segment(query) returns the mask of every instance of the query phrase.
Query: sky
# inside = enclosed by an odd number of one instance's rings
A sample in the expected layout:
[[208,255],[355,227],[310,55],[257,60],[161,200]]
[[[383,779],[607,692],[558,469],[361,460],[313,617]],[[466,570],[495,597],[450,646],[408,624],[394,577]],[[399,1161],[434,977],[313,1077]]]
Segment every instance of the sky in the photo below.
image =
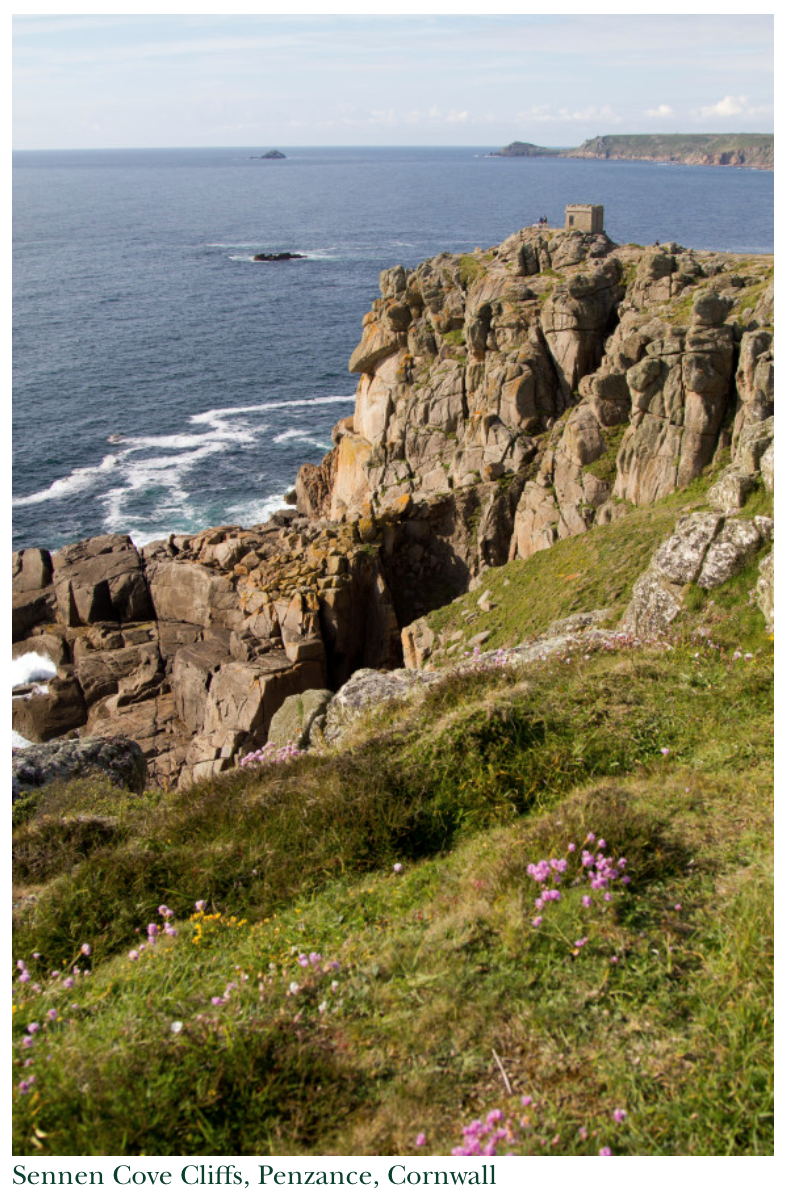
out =
[[500,147],[516,139],[551,146],[573,146],[597,134],[665,132],[771,132],[773,128],[773,17],[765,14],[621,15],[258,15],[84,15],[15,16],[13,23],[13,143],[16,150],[199,146],[256,147],[426,145]]

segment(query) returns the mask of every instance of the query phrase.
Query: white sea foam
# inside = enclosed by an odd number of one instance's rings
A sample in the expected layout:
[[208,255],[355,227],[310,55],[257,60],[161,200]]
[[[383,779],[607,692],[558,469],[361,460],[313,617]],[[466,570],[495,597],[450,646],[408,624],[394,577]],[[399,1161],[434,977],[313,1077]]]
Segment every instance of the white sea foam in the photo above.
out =
[[43,682],[53,677],[58,673],[55,665],[47,656],[34,652],[27,652],[12,660],[11,675],[11,687],[15,687],[35,683]]
[[316,437],[306,429],[290,429],[275,436],[273,439],[273,444],[281,444],[293,442],[303,443],[326,451],[331,449],[331,441]]
[[[179,529],[183,532],[212,524],[216,514],[202,511],[201,498],[191,498],[189,475],[199,463],[232,447],[249,447],[269,432],[270,424],[263,415],[274,410],[301,410],[335,405],[352,406],[354,395],[331,395],[291,401],[274,401],[216,408],[189,416],[187,427],[176,433],[144,436],[114,435],[115,449],[95,467],[78,468],[39,492],[12,501],[18,506],[61,500],[78,493],[92,492],[102,511],[104,528],[111,532],[132,530],[132,538],[138,546]],[[230,519],[257,524],[283,503],[280,495],[243,503]],[[331,442],[304,427],[292,426],[271,439],[279,445],[300,444],[326,452]],[[142,532],[149,526],[166,530],[166,534]]]
[[77,468],[67,476],[54,481],[48,488],[28,496],[12,499],[12,505],[19,507],[42,503],[51,500],[59,500],[89,490],[100,477],[114,471],[118,462],[118,455],[112,454],[106,456],[98,466],[92,467]]
[[282,494],[274,494],[260,499],[231,506],[226,509],[226,514],[229,519],[229,523],[236,523],[245,527],[265,523],[273,512],[288,506]]

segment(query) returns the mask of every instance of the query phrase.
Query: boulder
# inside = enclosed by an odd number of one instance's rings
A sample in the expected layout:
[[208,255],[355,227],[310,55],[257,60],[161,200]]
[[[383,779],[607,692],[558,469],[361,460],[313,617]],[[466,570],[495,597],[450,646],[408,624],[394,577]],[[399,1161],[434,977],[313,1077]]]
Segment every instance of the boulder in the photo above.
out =
[[301,694],[288,697],[274,715],[268,731],[268,740],[280,748],[293,742],[300,750],[313,743],[314,734],[323,728],[328,706],[334,694],[326,689],[311,689]]
[[27,697],[14,696],[12,700],[12,727],[25,738],[34,743],[41,743],[78,729],[86,722],[87,712],[83,694],[71,667],[60,667],[57,675]]
[[64,547],[51,557],[59,618],[64,624],[72,626],[104,621],[142,621],[151,619],[154,615],[147,583],[139,555],[130,538],[118,534],[90,539]]
[[24,792],[40,788],[56,780],[67,780],[99,774],[106,776],[116,786],[141,794],[146,786],[147,776],[147,765],[140,747],[130,738],[119,736],[111,738],[90,737],[53,741],[44,746],[33,746],[14,751],[12,761],[12,795],[14,800]]

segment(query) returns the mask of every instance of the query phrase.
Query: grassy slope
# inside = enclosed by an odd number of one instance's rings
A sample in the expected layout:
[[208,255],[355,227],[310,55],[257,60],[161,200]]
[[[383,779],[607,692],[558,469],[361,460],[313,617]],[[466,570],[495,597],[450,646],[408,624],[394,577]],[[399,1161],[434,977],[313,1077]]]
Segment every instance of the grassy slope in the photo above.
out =
[[[237,772],[175,796],[127,797],[102,784],[71,785],[30,798],[15,813],[17,950],[33,977],[15,990],[14,1076],[34,1080],[26,1094],[15,1093],[15,1152],[28,1154],[181,1153],[413,1154],[417,1132],[426,1132],[425,1153],[450,1153],[464,1122],[498,1105],[514,1116],[521,1152],[557,1155],[596,1154],[602,1144],[632,1155],[758,1155],[771,1153],[772,644],[747,596],[753,569],[708,597],[697,590],[671,644],[580,655],[527,668],[471,669],[366,720],[350,748],[253,774]],[[539,929],[532,926],[538,890],[525,866],[582,845],[591,831],[627,862],[630,885],[615,884],[604,903],[571,866]],[[564,562],[551,550],[517,592],[559,595]],[[178,934],[128,960],[163,902],[175,910]],[[84,940],[92,944],[92,974],[67,989],[50,971],[72,972]],[[577,553],[600,534],[618,538],[624,523],[565,544]],[[573,600],[563,592],[552,615],[567,615]],[[30,1022],[41,1024],[30,1049],[21,1043]],[[300,966],[297,954],[319,952],[321,964]],[[207,916],[187,918],[197,899],[207,900]],[[535,1098],[522,1129],[520,1095]],[[619,1126],[611,1116],[619,1106],[629,1114]]]

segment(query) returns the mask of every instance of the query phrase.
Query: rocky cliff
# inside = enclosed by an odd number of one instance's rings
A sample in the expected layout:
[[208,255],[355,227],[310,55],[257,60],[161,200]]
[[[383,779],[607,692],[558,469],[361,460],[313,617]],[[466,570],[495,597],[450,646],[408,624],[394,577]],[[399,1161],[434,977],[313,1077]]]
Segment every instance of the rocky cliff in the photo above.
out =
[[[335,427],[334,448],[322,463],[300,468],[291,509],[250,530],[229,526],[136,548],[122,536],[98,537],[60,550],[28,549],[13,556],[14,653],[43,652],[58,666],[56,678],[14,696],[14,727],[36,743],[68,734],[132,737],[143,749],[152,781],[167,787],[213,776],[265,742],[273,717],[286,699],[313,689],[340,688],[358,669],[400,666],[402,628],[475,585],[486,568],[522,558],[684,487],[711,465],[722,466],[713,501],[720,513],[701,551],[749,534],[725,523],[761,476],[773,488],[773,297],[771,260],[666,247],[617,246],[604,235],[523,230],[496,247],[386,270],[349,367],[360,375],[355,412]],[[676,587],[667,570],[660,591]]]
[[567,157],[611,159],[628,159],[663,162],[672,162],[690,165],[734,166],[770,170],[774,170],[774,134],[675,134],[671,135],[655,134],[651,135],[610,135],[588,139],[579,147],[566,153]]

